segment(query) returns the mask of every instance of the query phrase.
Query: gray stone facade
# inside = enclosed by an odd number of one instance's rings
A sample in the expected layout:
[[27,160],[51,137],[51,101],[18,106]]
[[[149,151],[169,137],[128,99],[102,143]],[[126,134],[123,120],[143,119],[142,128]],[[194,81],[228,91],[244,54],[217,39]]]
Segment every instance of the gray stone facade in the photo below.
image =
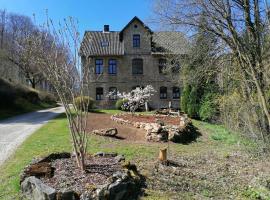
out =
[[[157,42],[153,42],[157,37],[158,33],[152,32],[141,20],[136,17],[134,17],[122,31],[118,32],[109,31],[107,32],[95,32],[89,31],[85,33],[81,48],[81,54],[83,67],[89,67],[91,72],[89,77],[90,81],[90,95],[96,102],[96,106],[100,108],[113,108],[115,104],[116,100],[110,100],[107,96],[111,87],[117,88],[118,92],[129,92],[137,86],[142,86],[151,85],[155,88],[156,92],[149,103],[151,108],[157,108],[168,107],[170,101],[172,103],[172,107],[179,108],[180,102],[179,96],[176,91],[180,86],[176,83],[173,82],[171,76],[160,73],[159,66],[160,59],[164,59],[168,52],[175,54],[184,54],[184,51],[180,52],[170,51],[170,47],[158,46]],[[134,74],[132,70],[134,59],[142,59],[143,65],[143,74]],[[109,74],[109,60],[112,59],[116,60],[116,74]],[[101,59],[103,63],[103,73],[99,74],[96,73],[96,59]],[[160,98],[160,87],[166,87],[167,91],[167,98]],[[140,35],[139,47],[134,47],[133,35]],[[97,88],[103,88],[103,95],[101,100],[97,100]],[[184,42],[182,35],[176,33],[176,37],[180,37]],[[175,49],[179,50],[177,46]],[[173,92],[173,86],[174,90],[174,95]]]

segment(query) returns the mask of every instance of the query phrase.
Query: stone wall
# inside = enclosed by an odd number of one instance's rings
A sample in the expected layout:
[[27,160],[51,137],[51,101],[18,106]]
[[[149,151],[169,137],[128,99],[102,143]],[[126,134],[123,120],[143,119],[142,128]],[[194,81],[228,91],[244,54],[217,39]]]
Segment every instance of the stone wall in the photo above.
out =
[[122,118],[122,114],[111,115],[112,120],[117,122],[117,123],[129,125],[133,126],[137,128],[140,128],[145,130],[145,137],[146,141],[157,142],[164,142],[171,141],[181,143],[186,143],[187,141],[191,141],[195,140],[198,135],[197,134],[195,128],[192,124],[191,120],[185,115],[180,116],[179,119],[179,126],[167,124],[166,125],[161,122],[158,121],[154,123],[138,122],[133,122],[126,120]]

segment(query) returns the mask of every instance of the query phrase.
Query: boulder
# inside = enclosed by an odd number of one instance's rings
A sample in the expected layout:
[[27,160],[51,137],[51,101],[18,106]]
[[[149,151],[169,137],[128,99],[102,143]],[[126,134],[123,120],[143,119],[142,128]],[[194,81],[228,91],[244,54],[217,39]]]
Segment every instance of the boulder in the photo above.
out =
[[168,139],[168,132],[165,128],[161,128],[163,127],[159,125],[152,128],[153,129],[148,129],[146,133],[146,137],[147,141],[158,142],[166,142]]
[[115,128],[107,128],[109,129],[105,129],[93,130],[93,132],[94,134],[102,136],[113,137],[117,135],[118,133],[117,129]]
[[56,190],[46,185],[39,179],[33,176],[29,176],[31,177],[27,177],[21,184],[21,189],[23,194],[26,199],[43,200],[56,200]]
[[94,199],[103,200],[121,200],[132,199],[132,196],[136,196],[137,192],[140,188],[140,183],[136,182],[139,180],[130,175],[129,171],[119,172],[121,171],[114,173],[112,177],[108,179],[110,183],[101,186],[96,190],[96,194]]
[[117,155],[117,153],[110,153],[102,152],[98,152],[93,156],[98,157],[116,157]]
[[71,190],[64,190],[62,191],[61,191],[57,193],[57,198],[55,199],[60,200],[79,200],[81,199],[78,193],[75,192]]
[[125,157],[123,155],[119,155],[114,158],[116,161],[117,162],[125,161]]

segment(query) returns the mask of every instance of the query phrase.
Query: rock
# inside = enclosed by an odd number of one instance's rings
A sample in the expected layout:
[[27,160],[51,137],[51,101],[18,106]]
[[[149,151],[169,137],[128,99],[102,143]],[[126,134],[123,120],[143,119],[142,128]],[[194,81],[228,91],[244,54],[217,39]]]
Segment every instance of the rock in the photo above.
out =
[[107,129],[93,130],[93,133],[97,135],[103,136],[112,137],[116,136],[118,133],[117,129],[115,128],[109,128]]
[[160,125],[160,126],[164,126],[165,124],[162,120],[158,119],[155,119],[156,123]]
[[134,127],[139,128],[140,128],[140,122],[135,122],[133,125]]
[[103,185],[99,186],[99,187],[96,191],[96,195],[97,199],[102,200],[121,200],[132,199],[132,196],[136,194],[140,187],[140,184],[136,182],[137,180],[131,176],[129,175],[129,171],[120,172],[120,171],[113,174],[112,178],[108,179],[110,183]]
[[118,162],[125,161],[125,157],[123,155],[119,155],[115,157],[116,162]]
[[39,179],[33,176],[29,176],[31,177],[27,177],[21,184],[21,189],[23,194],[27,199],[42,200],[55,200],[56,198],[56,190],[46,185]]
[[69,190],[63,190],[65,191],[61,191],[57,193],[57,198],[55,199],[60,200],[80,200],[80,198],[79,194],[76,193],[76,192]]
[[52,167],[50,163],[46,162],[39,162],[41,163],[36,163],[32,164],[27,167],[26,168],[23,173],[20,177],[20,183],[23,182],[26,177],[34,176],[37,177],[45,177],[49,178],[53,176],[54,172],[54,168]]
[[108,153],[102,152],[98,152],[93,156],[98,157],[116,157],[117,155],[117,153]]
[[162,127],[161,125],[156,123],[152,123],[152,131],[150,132],[156,132],[157,133],[161,131]]

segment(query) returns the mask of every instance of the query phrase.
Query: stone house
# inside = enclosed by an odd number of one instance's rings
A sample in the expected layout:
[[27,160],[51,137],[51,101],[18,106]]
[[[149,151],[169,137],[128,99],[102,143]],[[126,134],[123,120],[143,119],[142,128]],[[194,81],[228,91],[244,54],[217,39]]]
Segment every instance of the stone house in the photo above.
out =
[[[172,80],[172,75],[179,76],[176,66],[172,73],[165,73],[165,69],[168,63],[167,58],[176,55],[185,55],[187,43],[181,32],[154,32],[141,21],[138,17],[134,17],[121,31],[109,31],[109,25],[104,25],[104,31],[86,31],[84,35],[80,50],[81,59],[83,68],[90,67],[89,83],[90,95],[96,102],[96,106],[100,108],[113,108],[116,101],[116,96],[107,96],[108,93],[113,91],[128,92],[137,87],[143,87],[147,85],[152,85],[157,91],[149,103],[149,107],[156,108],[168,107],[170,101],[172,106],[179,109],[180,101],[180,85]],[[177,66],[182,65],[178,61]]]

